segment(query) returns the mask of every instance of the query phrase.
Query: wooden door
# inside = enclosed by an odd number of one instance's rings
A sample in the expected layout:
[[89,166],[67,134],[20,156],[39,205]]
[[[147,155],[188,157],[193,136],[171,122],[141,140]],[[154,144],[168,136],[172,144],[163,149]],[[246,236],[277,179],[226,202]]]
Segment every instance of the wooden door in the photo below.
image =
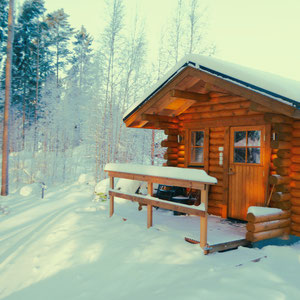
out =
[[250,127],[232,127],[230,131],[229,171],[228,169],[229,179],[228,212],[228,217],[242,220],[246,220],[247,210],[249,206],[264,206],[266,187],[265,181],[267,174],[265,174],[265,126],[252,126]]

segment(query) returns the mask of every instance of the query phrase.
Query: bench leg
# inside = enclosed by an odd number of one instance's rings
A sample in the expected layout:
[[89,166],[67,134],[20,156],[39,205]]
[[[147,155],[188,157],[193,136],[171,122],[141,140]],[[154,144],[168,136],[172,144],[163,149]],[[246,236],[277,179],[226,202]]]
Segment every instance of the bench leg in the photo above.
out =
[[[110,206],[110,213],[109,215],[111,218],[114,213],[114,196],[110,195],[109,194]],[[110,177],[110,188],[113,189],[114,189],[114,177]]]
[[[205,215],[204,217],[200,217],[200,246],[202,249],[206,247],[207,245],[207,217],[208,199],[208,190],[207,185],[204,190],[201,190],[201,203],[204,203],[205,209]],[[205,254],[207,254],[207,251],[204,251]]]
[[153,223],[153,209],[152,205],[148,204],[147,207],[147,228],[148,228],[152,227]]

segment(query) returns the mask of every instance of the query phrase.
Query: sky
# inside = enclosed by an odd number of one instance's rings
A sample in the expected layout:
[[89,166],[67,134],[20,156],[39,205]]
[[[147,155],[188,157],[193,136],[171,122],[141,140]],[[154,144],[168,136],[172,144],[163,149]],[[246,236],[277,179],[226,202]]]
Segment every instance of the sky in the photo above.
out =
[[[299,36],[300,26],[300,20],[299,16],[300,6],[300,0],[200,0],[201,3],[205,2],[208,7],[208,17],[209,39],[216,43],[216,57],[239,64],[296,79],[300,81],[300,40]],[[177,0],[124,0],[127,15],[133,17],[136,10],[145,21],[145,24],[150,53],[156,53],[161,30],[166,26],[176,8]],[[82,23],[93,36],[97,40],[103,27],[105,0],[86,0],[82,1],[66,0],[45,0],[46,6],[49,12],[63,7],[70,16],[70,22],[74,27],[79,29]],[[188,6],[189,0],[182,0]],[[154,54],[152,59],[157,59]],[[17,0],[18,4],[23,0]]]

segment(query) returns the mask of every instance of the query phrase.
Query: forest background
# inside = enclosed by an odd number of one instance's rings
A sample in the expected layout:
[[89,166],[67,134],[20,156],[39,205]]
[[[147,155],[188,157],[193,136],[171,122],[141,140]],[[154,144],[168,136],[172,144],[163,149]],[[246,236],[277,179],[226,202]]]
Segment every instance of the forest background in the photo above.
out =
[[[72,28],[69,21],[69,15],[61,7],[52,12],[46,11],[44,0],[25,0],[15,13],[15,24],[13,49],[10,117],[9,121],[10,183],[14,189],[25,183],[42,182],[48,185],[58,183],[71,182],[82,173],[91,174],[96,182],[104,178],[103,168],[107,162],[129,162],[149,164],[161,164],[163,152],[160,146],[161,135],[149,130],[125,129],[122,119],[124,112],[154,83],[185,54],[194,53],[212,55],[215,51],[215,45],[207,38],[207,9],[197,0],[178,0],[176,10],[173,11],[167,26],[161,33],[159,46],[156,50],[158,59],[154,62],[148,59],[148,48],[144,20],[136,13],[133,19],[127,20],[125,2],[121,0],[106,1],[102,32],[97,38],[97,44],[84,27]],[[0,130],[2,135],[2,122],[4,106],[8,0],[1,0],[0,5],[0,70],[1,78],[0,101],[1,121]]]

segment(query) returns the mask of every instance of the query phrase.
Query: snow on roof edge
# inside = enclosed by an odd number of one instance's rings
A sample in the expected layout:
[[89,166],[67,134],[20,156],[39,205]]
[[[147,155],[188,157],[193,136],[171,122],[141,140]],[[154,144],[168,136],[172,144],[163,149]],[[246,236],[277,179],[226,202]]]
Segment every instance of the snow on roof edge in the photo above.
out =
[[[220,65],[220,69],[224,68],[222,64],[229,68],[229,67],[238,68],[247,73],[253,76],[252,72],[255,72],[263,78],[268,76],[275,81],[280,79],[281,80],[289,81],[293,84],[297,83],[300,87],[300,82],[274,74],[242,66],[215,58],[201,55],[190,54],[186,56],[175,65],[166,75],[147,91],[143,97],[128,108],[128,109],[123,116],[123,121],[124,121],[137,110],[160,90],[172,79],[185,68],[189,66],[194,68],[221,78],[225,80],[254,91],[266,96],[270,97],[275,100],[295,107],[300,110],[300,97],[298,101],[291,98],[293,97],[287,97],[280,94],[269,89],[263,88],[253,83],[237,78],[238,77],[245,77],[245,74],[241,76],[236,76],[228,75],[230,70],[220,71],[216,71],[217,67],[212,68],[212,67],[205,66],[200,61],[206,62],[209,65],[215,65],[216,63]],[[274,82],[275,86],[276,82]]]

